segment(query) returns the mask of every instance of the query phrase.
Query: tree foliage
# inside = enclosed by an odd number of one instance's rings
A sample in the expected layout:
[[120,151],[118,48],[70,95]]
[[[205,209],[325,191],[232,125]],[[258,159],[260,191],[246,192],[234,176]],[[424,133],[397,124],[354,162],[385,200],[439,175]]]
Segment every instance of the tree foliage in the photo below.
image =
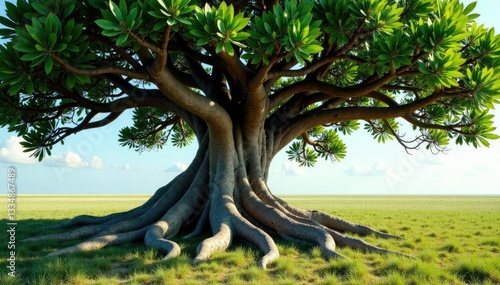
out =
[[[0,46],[0,125],[24,137],[24,147],[40,159],[50,153],[52,146],[79,131],[109,124],[129,109],[133,109],[132,126],[120,130],[120,144],[139,150],[160,148],[169,141],[180,148],[191,142],[199,130],[193,127],[193,120],[205,118],[193,108],[180,102],[173,87],[181,85],[190,90],[189,96],[210,98],[234,117],[256,98],[259,90],[264,90],[265,127],[269,130],[280,130],[282,140],[276,143],[278,150],[292,141],[287,155],[302,165],[311,166],[320,158],[340,160],[347,154],[342,136],[351,134],[361,126],[379,142],[395,139],[407,148],[421,146],[440,149],[453,140],[458,144],[489,145],[488,140],[495,139],[492,115],[488,113],[500,99],[500,37],[493,31],[475,22],[474,3],[466,6],[457,0],[394,0],[242,1],[232,2],[184,0],[129,1],[19,0],[15,3],[6,2],[6,17],[0,17],[0,35],[7,41]],[[413,126],[415,136],[407,141],[400,133],[401,125],[406,122]],[[158,71],[167,72],[175,83],[162,87],[157,77]],[[210,94],[215,80],[230,91],[224,96]]]

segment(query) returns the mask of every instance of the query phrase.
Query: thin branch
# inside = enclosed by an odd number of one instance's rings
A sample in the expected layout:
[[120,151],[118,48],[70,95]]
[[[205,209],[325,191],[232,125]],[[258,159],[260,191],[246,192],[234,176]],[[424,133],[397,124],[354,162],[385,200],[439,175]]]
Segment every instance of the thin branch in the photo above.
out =
[[140,46],[150,50],[157,54],[161,54],[162,51],[161,48],[154,44],[149,42],[148,41],[141,38],[137,35],[131,31],[128,32],[128,33],[130,37],[136,41]]
[[167,63],[167,48],[169,41],[170,37],[171,27],[172,26],[168,25],[164,32],[162,41],[158,55],[157,60],[159,64],[157,66],[158,70],[163,70],[165,67]]
[[16,105],[12,104],[12,105],[15,109],[24,113],[36,113],[34,114],[47,113],[63,111],[67,109],[74,108],[82,107],[82,106],[74,102],[75,103],[67,103],[59,106],[48,108],[30,107],[32,108],[24,107],[20,107]]
[[418,127],[426,129],[432,129],[448,131],[453,132],[460,134],[467,135],[471,135],[475,133],[465,132],[457,128],[468,127],[471,125],[458,124],[448,125],[443,125],[428,123],[423,122],[417,119],[413,115],[409,115],[403,117],[405,120]]
[[409,146],[408,144],[416,142],[419,139],[416,139],[412,141],[406,141],[402,139],[402,138],[390,124],[388,120],[386,119],[383,120],[386,125],[391,133],[396,139],[400,145],[402,145],[405,150],[408,154],[410,154],[409,150],[413,150],[418,148],[423,142],[423,141],[419,143],[415,146]]
[[138,62],[129,54],[122,48],[117,46],[111,41],[104,37],[91,33],[87,33],[86,35],[99,41],[108,46],[114,50],[134,68],[138,70],[142,69],[142,65]]
[[188,57],[207,65],[214,66],[222,67],[223,65],[221,62],[214,57],[205,55],[198,52],[190,48],[189,47],[186,42],[181,42],[181,44],[178,44],[174,42],[170,42],[169,46],[171,51],[179,51],[181,52]]
[[149,75],[144,73],[122,68],[114,67],[106,67],[90,69],[85,69],[76,67],[66,62],[55,54],[51,54],[51,58],[61,65],[61,67],[67,71],[78,75],[91,76],[93,77],[106,74],[116,74],[125,76],[136,79],[145,80],[149,80]]

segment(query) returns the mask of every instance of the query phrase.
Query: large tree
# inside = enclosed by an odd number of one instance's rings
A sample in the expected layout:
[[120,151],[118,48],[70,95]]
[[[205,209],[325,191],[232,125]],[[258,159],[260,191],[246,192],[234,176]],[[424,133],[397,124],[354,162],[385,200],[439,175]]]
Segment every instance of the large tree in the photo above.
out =
[[340,160],[347,154],[342,137],[362,127],[380,142],[395,140],[408,150],[422,146],[438,152],[453,139],[457,144],[488,145],[488,140],[496,138],[489,110],[498,102],[500,89],[500,38],[494,31],[476,23],[473,4],[466,6],[455,0],[263,0],[259,1],[131,0],[110,1],[94,0],[18,0],[16,4],[6,3],[6,17],[0,17],[0,33],[7,42],[0,47],[0,125],[24,137],[23,147],[41,160],[51,153],[51,148],[73,134],[112,123],[129,109],[133,110],[131,125],[120,131],[119,144],[141,151],[160,148],[169,143],[181,147],[196,140],[199,148],[189,168],[157,191],[146,203],[132,210],[102,217],[78,216],[60,226],[76,228],[65,233],[34,237],[26,241],[88,238],[77,245],[59,250],[52,254],[99,249],[107,245],[143,239],[146,246],[163,250],[168,258],[180,255],[180,246],[170,239],[191,229],[191,237],[210,228],[212,235],[199,245],[195,262],[206,260],[212,253],[227,249],[234,238],[242,238],[265,252],[259,264],[264,267],[280,255],[271,236],[317,244],[327,257],[341,256],[335,251],[336,244],[376,252],[390,252],[358,239],[346,236],[345,232],[389,238],[397,237],[320,212],[298,209],[273,195],[267,185],[270,163],[277,153],[287,146],[289,158],[310,167],[320,158]]

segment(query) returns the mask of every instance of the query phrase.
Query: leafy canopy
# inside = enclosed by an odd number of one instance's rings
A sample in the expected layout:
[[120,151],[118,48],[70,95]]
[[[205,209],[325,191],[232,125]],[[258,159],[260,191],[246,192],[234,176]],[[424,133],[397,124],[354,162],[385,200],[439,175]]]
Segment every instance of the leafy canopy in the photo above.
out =
[[[395,109],[430,98],[436,98],[404,115],[398,115],[402,120],[361,114],[349,120],[324,120],[297,136],[287,152],[290,158],[310,167],[319,158],[341,160],[347,151],[341,136],[350,134],[364,124],[364,129],[380,142],[395,139],[409,149],[425,143],[427,148],[442,148],[453,138],[456,143],[489,146],[488,140],[495,139],[492,115],[487,112],[498,103],[500,91],[500,36],[474,21],[478,15],[473,13],[475,3],[465,6],[457,0],[323,0],[311,1],[285,0],[280,4],[272,1],[204,2],[193,0],[112,0],[108,1],[94,0],[19,0],[14,4],[6,1],[6,17],[0,17],[0,35],[7,41],[0,46],[0,126],[25,137],[24,147],[40,159],[50,153],[51,147],[73,133],[111,123],[127,109],[133,109],[132,125],[120,131],[120,144],[139,150],[160,148],[170,140],[177,146],[186,146],[196,135],[183,109],[170,102],[166,105],[158,104],[159,98],[170,97],[157,89],[148,74],[154,63],[175,75],[178,80],[202,96],[210,96],[200,82],[199,69],[213,78],[219,71],[230,89],[242,86],[243,79],[234,77],[234,61],[244,67],[245,75],[264,87],[269,99],[268,120],[282,115],[292,122],[337,109],[368,110]],[[402,121],[410,122],[417,134],[414,140],[404,140],[399,131]]]

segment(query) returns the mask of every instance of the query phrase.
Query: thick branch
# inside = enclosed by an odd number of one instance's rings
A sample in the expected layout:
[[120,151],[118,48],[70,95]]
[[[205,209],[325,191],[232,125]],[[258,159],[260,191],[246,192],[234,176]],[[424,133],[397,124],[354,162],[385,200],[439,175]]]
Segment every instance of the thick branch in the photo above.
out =
[[150,71],[153,78],[153,81],[158,87],[165,97],[173,101],[177,105],[189,112],[203,119],[208,125],[211,132],[230,135],[226,133],[230,130],[232,124],[229,115],[222,106],[208,98],[196,93],[177,80],[172,74],[165,70],[164,71],[157,73]]
[[363,119],[362,120],[386,119],[406,116],[418,109],[426,106],[438,100],[441,97],[435,94],[430,96],[429,96],[404,105],[400,105],[392,107],[354,107],[338,108],[331,110],[316,110],[297,116],[286,126],[279,144],[275,151],[275,153],[281,149],[298,136],[309,129],[315,126],[344,121]]

